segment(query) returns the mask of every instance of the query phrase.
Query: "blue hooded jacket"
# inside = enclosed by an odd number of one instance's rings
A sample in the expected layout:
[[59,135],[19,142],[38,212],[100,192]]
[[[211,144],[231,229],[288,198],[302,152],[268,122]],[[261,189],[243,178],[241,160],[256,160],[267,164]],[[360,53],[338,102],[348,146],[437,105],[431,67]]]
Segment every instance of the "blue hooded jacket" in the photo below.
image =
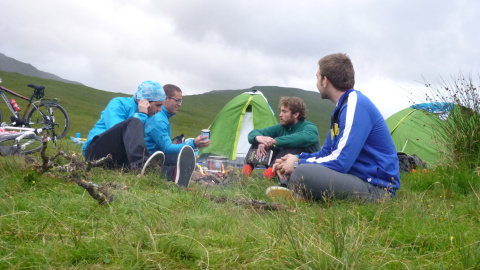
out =
[[152,117],[148,118],[145,128],[145,142],[148,149],[151,154],[157,151],[162,151],[165,155],[170,154],[178,154],[184,145],[188,145],[195,149],[193,140],[189,140],[186,142],[179,144],[173,144],[171,138],[171,130],[169,120],[174,114],[170,114],[166,111],[165,107],[162,107],[162,111],[159,112]]

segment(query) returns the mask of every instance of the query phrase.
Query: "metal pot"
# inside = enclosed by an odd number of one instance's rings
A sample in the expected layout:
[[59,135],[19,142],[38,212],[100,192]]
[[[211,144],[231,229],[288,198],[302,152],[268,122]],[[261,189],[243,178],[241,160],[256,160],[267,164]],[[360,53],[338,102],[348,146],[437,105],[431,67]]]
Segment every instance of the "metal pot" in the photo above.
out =
[[223,156],[209,156],[207,159],[208,165],[208,169],[211,170],[218,171],[222,171],[222,165],[225,167],[228,160],[227,157]]

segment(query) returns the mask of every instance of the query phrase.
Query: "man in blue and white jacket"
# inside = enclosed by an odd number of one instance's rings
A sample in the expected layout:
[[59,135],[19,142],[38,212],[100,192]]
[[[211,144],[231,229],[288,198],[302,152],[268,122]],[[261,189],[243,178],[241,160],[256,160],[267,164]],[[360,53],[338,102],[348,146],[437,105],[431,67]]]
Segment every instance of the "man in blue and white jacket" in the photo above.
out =
[[[395,195],[395,191],[400,187],[399,166],[396,151],[387,126],[381,114],[374,104],[362,93],[353,89],[355,81],[354,74],[354,68],[348,55],[339,53],[326,56],[319,60],[319,68],[317,74],[317,87],[323,99],[328,99],[337,105],[332,115],[330,130],[321,150],[312,154],[302,153],[298,156],[289,155],[277,160],[274,168],[283,180],[288,178],[288,189],[282,190],[318,200],[330,197],[343,198],[352,197],[364,200],[382,200],[386,194]],[[267,194],[273,190],[277,192],[283,188],[267,189]]]

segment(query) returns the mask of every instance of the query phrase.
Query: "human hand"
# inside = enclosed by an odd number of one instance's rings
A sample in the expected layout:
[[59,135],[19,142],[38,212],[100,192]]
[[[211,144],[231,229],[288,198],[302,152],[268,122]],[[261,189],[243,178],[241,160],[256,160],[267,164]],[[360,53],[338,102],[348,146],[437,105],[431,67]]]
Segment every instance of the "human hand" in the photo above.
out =
[[203,148],[209,146],[210,142],[210,139],[209,141],[208,136],[201,137],[201,135],[200,135],[194,139],[194,143],[195,147],[199,148]]
[[258,158],[262,158],[262,157],[267,155],[266,147],[265,144],[259,144],[257,150],[257,156]]
[[149,101],[146,100],[148,99],[142,99],[138,101],[138,111],[141,113],[143,113],[148,115],[149,110],[150,106],[151,106]]
[[295,155],[289,154],[286,155],[280,159],[277,159],[275,163],[277,164],[278,163],[277,169],[277,173],[280,175],[290,175],[293,173],[294,167],[294,162],[298,160],[298,159]]
[[270,147],[271,147],[276,143],[275,139],[271,137],[258,135],[257,137],[256,135],[256,141],[260,144],[265,144],[265,146]]
[[272,170],[280,179],[281,180],[287,181],[287,177],[281,172],[283,168],[283,160],[281,159],[277,159],[276,158],[275,163],[272,168]]

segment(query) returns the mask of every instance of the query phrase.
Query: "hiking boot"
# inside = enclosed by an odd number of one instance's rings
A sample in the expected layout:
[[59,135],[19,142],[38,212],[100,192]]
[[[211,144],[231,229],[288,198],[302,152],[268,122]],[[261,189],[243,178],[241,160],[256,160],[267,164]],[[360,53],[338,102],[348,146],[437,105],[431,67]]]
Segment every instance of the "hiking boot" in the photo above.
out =
[[266,189],[266,195],[273,199],[282,199],[288,201],[295,201],[292,190],[289,189],[284,187],[278,186],[272,186]]
[[188,187],[192,174],[195,168],[196,162],[194,151],[191,146],[185,145],[181,150],[178,156],[175,177],[175,183],[179,186],[184,187]]
[[265,178],[270,180],[274,178],[276,176],[275,172],[272,171],[272,167],[270,167],[266,169],[262,174]]
[[165,156],[163,152],[161,151],[156,151],[155,153],[148,158],[143,167],[141,171],[140,176],[144,176],[146,172],[156,172],[160,173],[163,165],[165,161]]
[[253,168],[252,167],[252,166],[248,164],[244,164],[243,168],[242,169],[242,175],[243,173],[246,177],[250,177],[252,173]]

